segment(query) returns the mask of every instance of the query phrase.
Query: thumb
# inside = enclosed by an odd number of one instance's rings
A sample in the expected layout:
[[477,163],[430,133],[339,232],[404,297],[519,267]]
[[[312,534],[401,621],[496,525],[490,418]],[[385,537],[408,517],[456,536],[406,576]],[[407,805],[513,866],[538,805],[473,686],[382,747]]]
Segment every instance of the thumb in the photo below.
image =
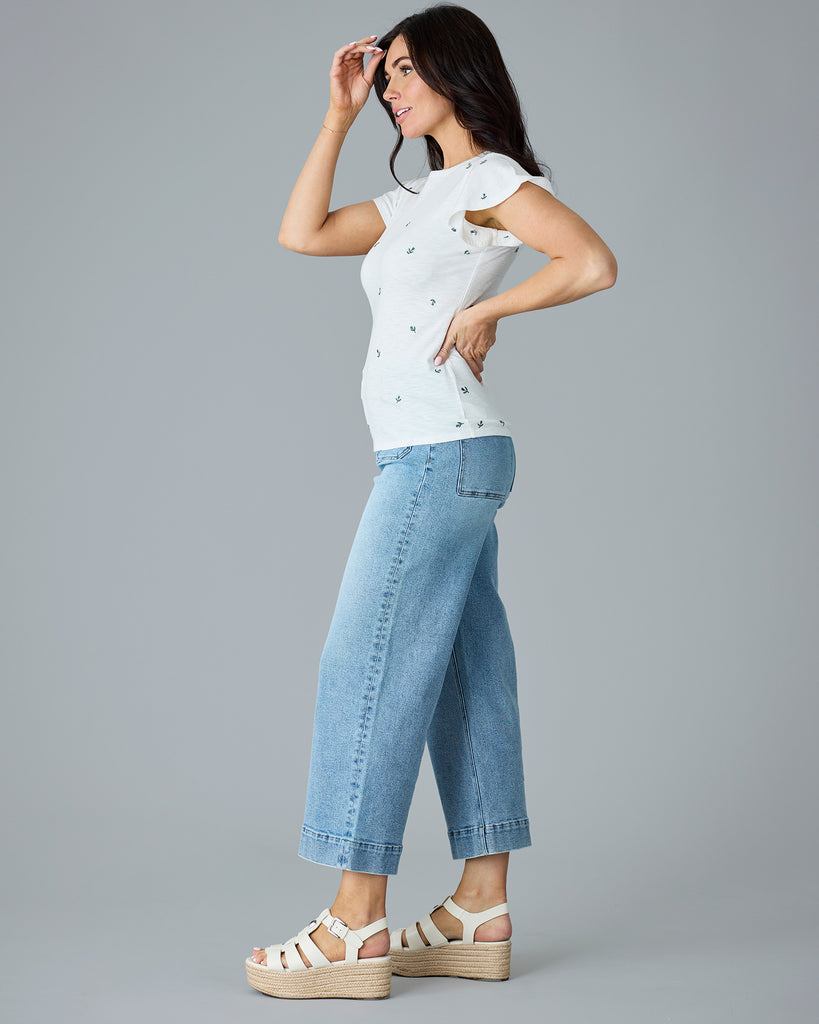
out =
[[369,86],[373,86],[374,77],[376,68],[379,62],[385,55],[386,51],[382,49],[380,51],[372,54],[365,70],[363,76]]
[[454,346],[455,342],[455,334],[453,332],[447,334],[446,338],[434,360],[434,365],[439,366],[447,359],[449,354]]

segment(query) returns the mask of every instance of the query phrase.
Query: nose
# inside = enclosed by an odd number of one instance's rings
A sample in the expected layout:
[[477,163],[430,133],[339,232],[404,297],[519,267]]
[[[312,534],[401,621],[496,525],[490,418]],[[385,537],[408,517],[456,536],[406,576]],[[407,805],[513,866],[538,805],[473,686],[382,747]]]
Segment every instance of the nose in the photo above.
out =
[[397,97],[398,93],[394,86],[389,82],[383,94],[383,98],[386,102],[390,102]]

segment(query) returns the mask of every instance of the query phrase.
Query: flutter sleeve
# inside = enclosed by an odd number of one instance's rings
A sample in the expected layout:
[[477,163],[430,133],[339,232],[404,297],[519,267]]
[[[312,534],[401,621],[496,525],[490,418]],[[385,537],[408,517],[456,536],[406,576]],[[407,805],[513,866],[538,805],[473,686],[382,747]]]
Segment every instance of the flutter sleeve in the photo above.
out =
[[449,218],[450,229],[458,234],[472,251],[500,246],[515,247],[525,244],[510,232],[473,224],[465,219],[465,212],[490,208],[504,201],[514,194],[523,182],[530,181],[555,196],[555,190],[551,182],[544,176],[535,176],[528,173],[514,160],[502,154],[490,153],[482,157],[476,157],[468,168],[462,186],[455,198],[455,208]]

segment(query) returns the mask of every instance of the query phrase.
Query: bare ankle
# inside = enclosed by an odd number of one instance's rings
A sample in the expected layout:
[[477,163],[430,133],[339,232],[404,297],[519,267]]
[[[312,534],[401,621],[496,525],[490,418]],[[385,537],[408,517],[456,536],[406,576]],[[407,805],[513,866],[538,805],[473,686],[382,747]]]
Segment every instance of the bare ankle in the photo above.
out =
[[453,896],[455,903],[468,911],[475,912],[508,902],[505,888],[494,886],[479,887],[459,885]]
[[337,898],[330,909],[332,915],[339,918],[354,930],[362,928],[386,916],[386,909],[384,903],[363,903],[359,902],[349,903]]

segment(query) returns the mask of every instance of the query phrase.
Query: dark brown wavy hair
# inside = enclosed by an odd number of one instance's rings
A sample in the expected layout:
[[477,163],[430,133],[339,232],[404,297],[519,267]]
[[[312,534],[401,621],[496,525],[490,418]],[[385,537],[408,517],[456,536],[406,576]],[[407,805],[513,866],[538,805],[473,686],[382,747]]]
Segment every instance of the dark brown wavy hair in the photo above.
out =
[[[439,4],[406,17],[380,38],[375,44],[386,51],[399,34],[407,43],[408,55],[416,72],[429,87],[452,102],[457,123],[469,132],[474,143],[483,150],[504,154],[515,160],[530,174],[552,178],[551,169],[537,160],[528,137],[518,94],[503,60],[497,42],[486,24],[472,11],[454,4]],[[374,89],[398,134],[389,162],[392,177],[403,187],[395,172],[395,161],[403,143],[403,137],[393,115],[391,104],[383,99],[387,84],[383,59],[375,70]],[[425,135],[428,162],[431,170],[443,169],[443,153],[433,136]]]

